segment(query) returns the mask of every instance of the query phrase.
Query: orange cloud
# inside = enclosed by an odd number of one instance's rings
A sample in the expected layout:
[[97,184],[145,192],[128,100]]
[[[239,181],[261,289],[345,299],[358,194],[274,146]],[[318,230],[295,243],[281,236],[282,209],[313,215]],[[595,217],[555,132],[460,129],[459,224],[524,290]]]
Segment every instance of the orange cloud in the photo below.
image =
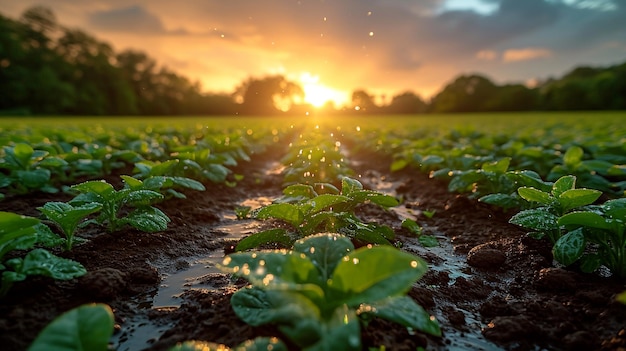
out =
[[492,50],[482,50],[478,52],[477,52],[475,56],[477,58],[481,60],[485,60],[490,61],[494,60],[498,57],[498,53]]
[[506,50],[503,54],[503,62],[511,62],[531,60],[533,59],[550,57],[553,55],[552,51],[547,49],[541,48],[525,48],[521,49],[512,49]]

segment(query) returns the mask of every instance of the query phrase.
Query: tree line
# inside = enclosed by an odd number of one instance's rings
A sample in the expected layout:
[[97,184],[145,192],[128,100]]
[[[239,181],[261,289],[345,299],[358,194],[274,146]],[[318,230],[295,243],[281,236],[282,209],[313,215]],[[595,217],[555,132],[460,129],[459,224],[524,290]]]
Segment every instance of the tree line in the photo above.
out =
[[[27,9],[17,21],[0,15],[0,115],[254,115],[301,114],[312,110],[311,106],[303,102],[304,94],[301,86],[280,75],[247,79],[231,94],[203,93],[199,84],[163,66],[141,51],[131,50],[115,52],[109,44],[101,41],[81,30],[64,27],[58,23],[53,12],[45,7],[38,6]],[[326,114],[406,114],[497,111],[564,110],[626,110],[626,63],[602,68],[578,67],[559,79],[550,79],[532,88],[522,84],[497,85],[484,76],[476,74],[459,76],[428,101],[410,91],[393,96],[389,102],[377,105],[375,97],[362,89],[353,91],[350,106],[335,107],[330,103],[320,109]]]

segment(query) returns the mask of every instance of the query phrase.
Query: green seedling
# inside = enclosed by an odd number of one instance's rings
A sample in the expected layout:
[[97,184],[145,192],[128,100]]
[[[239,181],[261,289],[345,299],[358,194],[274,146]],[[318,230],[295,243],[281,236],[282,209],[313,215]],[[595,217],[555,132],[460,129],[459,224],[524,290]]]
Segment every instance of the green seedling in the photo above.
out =
[[364,243],[389,244],[389,240],[393,239],[394,233],[391,228],[370,223],[363,223],[354,213],[358,205],[370,203],[386,208],[399,205],[394,197],[370,190],[365,190],[359,181],[346,177],[342,181],[341,192],[331,184],[325,183],[318,184],[314,187],[310,185],[298,184],[286,187],[283,191],[284,196],[272,204],[261,208],[252,214],[256,219],[275,219],[283,221],[294,229],[290,232],[284,229],[274,229],[254,234],[240,241],[235,250],[239,251],[257,247],[266,243],[277,242],[289,245],[301,238],[315,233],[329,231],[338,232],[351,236],[356,240]]
[[52,193],[56,193],[60,190],[51,183],[51,170],[59,169],[67,165],[67,162],[60,158],[49,155],[48,151],[40,150],[34,150],[30,145],[23,143],[19,143],[14,146],[4,146],[3,151],[4,155],[0,160],[0,169],[8,170],[8,174],[0,173],[0,188],[4,187],[8,187],[10,192],[20,194],[24,194],[36,190]]
[[607,193],[619,195],[620,193],[618,186],[607,179],[607,176],[611,176],[616,169],[614,164],[610,162],[598,159],[583,160],[584,156],[584,150],[578,146],[572,146],[563,154],[562,164],[554,166],[547,177],[549,181],[567,175],[575,175],[581,185]]
[[406,229],[413,235],[417,236],[419,242],[425,247],[434,247],[438,246],[438,242],[435,236],[429,235],[423,235],[423,228],[415,221],[409,218],[407,218],[402,221],[401,227]]
[[227,256],[219,268],[249,281],[252,285],[236,292],[231,299],[231,304],[236,314],[248,324],[255,326],[271,323],[276,324],[283,334],[304,350],[361,350],[360,321],[365,324],[372,318],[377,317],[390,320],[409,328],[437,336],[442,335],[439,326],[435,319],[406,294],[414,283],[427,271],[426,263],[420,258],[387,245],[362,247],[356,250],[348,237],[339,234],[321,233],[297,241],[291,251],[281,250],[237,253]]
[[82,240],[74,236],[75,232],[81,222],[88,216],[101,210],[103,206],[99,203],[86,203],[79,206],[74,206],[68,203],[60,202],[49,202],[38,208],[46,217],[58,225],[61,229],[65,237],[64,240],[64,247],[66,251],[70,251],[77,241],[81,241]]
[[[125,187],[116,191],[112,185],[104,181],[89,181],[70,187],[80,193],[73,199],[69,203],[74,206],[81,206],[94,203],[101,205],[101,209],[97,218],[84,222],[84,224],[93,223],[100,225],[105,226],[110,233],[114,232],[126,224],[145,232],[155,232],[165,230],[170,219],[162,211],[155,207],[151,206],[154,202],[162,200],[164,196],[156,191],[143,189],[134,190],[130,187]],[[122,216],[121,211],[124,206],[129,206],[135,209]]]
[[20,257],[7,260],[0,268],[4,270],[2,273],[2,285],[0,289],[0,296],[5,295],[15,282],[23,281],[29,276],[37,276],[35,275],[46,276],[58,280],[70,280],[86,274],[86,270],[80,263],[67,259],[58,257],[44,249],[34,249],[26,254],[23,258]]
[[[564,264],[572,263],[579,259],[581,260],[581,270],[588,272],[593,272],[602,265],[606,266],[612,273],[621,278],[626,278],[626,198],[608,201],[597,207],[597,211],[579,211],[566,214],[558,219],[558,224],[563,226],[570,231],[555,244],[555,258],[557,253],[568,260]],[[587,244],[591,244],[594,248],[593,252],[586,251]]]
[[236,215],[236,218],[242,220],[240,219],[244,219],[248,218],[249,214],[250,214],[251,208],[250,206],[236,206],[234,210]]
[[5,261],[4,256],[8,253],[15,250],[31,250],[41,238],[46,236],[42,230],[38,219],[7,212],[0,212],[0,271],[2,275],[0,289],[0,297],[5,296],[15,282],[23,281],[29,276],[41,275],[50,277],[59,280],[69,280],[83,275],[87,272],[80,263],[71,260],[58,257],[44,249],[35,249],[29,252],[23,257],[16,257]]
[[310,184],[326,182],[336,183],[344,177],[352,176],[353,172],[349,167],[347,161],[342,153],[340,147],[341,143],[329,137],[318,128],[314,128],[304,135],[291,144],[290,152],[280,161],[284,165],[288,165],[283,172],[284,180],[284,184]]
[[105,351],[109,350],[109,342],[114,330],[114,317],[110,307],[103,304],[90,304],[77,307],[64,313],[55,319],[43,329],[29,347],[27,351],[80,351],[84,350],[97,351]]
[[185,188],[200,191],[205,191],[206,189],[203,184],[195,180],[186,177],[170,176],[151,176],[143,180],[138,179],[125,175],[121,175],[127,187],[134,191],[141,190],[151,190],[162,194],[165,198],[169,198],[173,197],[181,199],[187,198],[184,194],[176,190],[177,189]]
[[178,344],[172,348],[168,351],[245,351],[266,351],[270,350],[275,351],[287,351],[286,345],[281,341],[275,338],[259,337],[252,340],[249,340],[239,345],[232,349],[222,344],[200,341],[188,341]]
[[599,198],[602,193],[600,191],[591,189],[575,189],[576,180],[576,176],[563,176],[556,181],[549,192],[531,187],[520,187],[518,190],[520,197],[536,205],[536,207],[531,209],[521,211],[515,215],[510,219],[510,223],[515,224],[533,230],[529,235],[534,238],[539,239],[547,237],[553,245],[562,237],[561,228],[558,222],[559,218],[565,214],[574,210],[593,203]]
[[436,213],[436,210],[425,210],[421,213],[426,217],[430,219],[432,219]]

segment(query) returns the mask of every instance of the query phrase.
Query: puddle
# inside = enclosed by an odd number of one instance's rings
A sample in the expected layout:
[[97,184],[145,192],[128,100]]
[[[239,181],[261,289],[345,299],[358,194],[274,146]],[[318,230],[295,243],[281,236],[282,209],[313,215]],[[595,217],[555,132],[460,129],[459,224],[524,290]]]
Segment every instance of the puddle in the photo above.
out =
[[[169,273],[163,274],[163,278],[157,292],[152,296],[145,296],[137,299],[134,304],[139,313],[126,319],[122,325],[122,330],[113,336],[111,343],[116,351],[132,351],[146,349],[166,331],[174,326],[174,322],[164,322],[147,317],[151,311],[161,311],[165,312],[175,310],[180,307],[181,301],[180,296],[189,289],[200,289],[217,290],[230,284],[230,279],[217,268],[216,264],[222,261],[225,255],[223,250],[219,249],[201,257],[187,258],[188,267]],[[225,246],[230,240],[234,243],[244,237],[258,231],[259,222],[252,219],[237,220],[235,214],[223,214],[224,224],[211,228],[215,232],[222,233],[223,237],[218,240],[224,241]],[[271,203],[271,199],[262,197],[246,200],[240,205],[255,208]]]
[[[157,293],[154,297],[152,304],[152,308],[171,308],[180,306],[179,296],[187,290],[192,289],[211,289],[215,290],[224,284],[223,280],[224,274],[215,266],[222,261],[225,256],[223,249],[211,251],[208,255],[197,258],[190,259],[189,267],[172,273],[165,274]],[[242,238],[258,231],[259,222],[252,219],[247,219],[243,220],[236,220],[213,228],[214,231],[223,233],[227,236],[221,239],[227,243],[231,241],[234,243]],[[261,200],[256,200],[255,204],[265,201],[265,198]],[[250,206],[255,205],[250,199]]]

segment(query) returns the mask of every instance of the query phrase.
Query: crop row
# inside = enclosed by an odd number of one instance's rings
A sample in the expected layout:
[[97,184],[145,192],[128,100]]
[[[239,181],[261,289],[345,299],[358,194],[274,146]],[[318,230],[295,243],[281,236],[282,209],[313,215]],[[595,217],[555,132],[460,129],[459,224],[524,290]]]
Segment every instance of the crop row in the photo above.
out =
[[585,272],[593,272],[605,265],[615,276],[626,278],[626,201],[624,197],[626,190],[626,130],[616,116],[599,116],[593,119],[573,116],[567,119],[556,119],[536,124],[532,120],[509,124],[497,123],[492,126],[444,128],[441,124],[415,125],[411,128],[361,128],[363,132],[351,134],[354,142],[370,152],[382,153],[392,158],[391,171],[407,169],[428,172],[431,177],[447,182],[449,191],[463,193],[482,202],[508,210],[521,211],[511,218],[511,222],[529,229],[531,237],[548,240],[553,246],[553,254],[557,262],[566,266],[577,265]]
[[251,155],[258,154],[290,133],[290,128],[279,129],[259,124],[253,128],[238,128],[231,123],[230,127],[208,126],[204,124],[179,124],[175,126],[157,125],[152,126],[125,124],[118,121],[103,125],[66,126],[47,129],[22,125],[6,126],[0,130],[0,197],[13,194],[24,194],[36,191],[55,193],[83,180],[107,176],[114,172],[128,172],[132,169],[132,175],[139,179],[157,175],[186,177],[200,181],[208,181],[219,183],[227,181],[232,183],[237,180],[230,169],[243,161],[249,161]]
[[[399,205],[397,199],[379,192],[367,190],[354,178],[338,134],[341,129],[315,126],[294,137],[283,163],[284,187],[282,196],[269,205],[251,212],[239,211],[238,216],[274,221],[278,226],[244,238],[220,266],[224,271],[247,280],[252,284],[232,295],[231,304],[236,314],[250,325],[277,324],[284,336],[303,349],[322,350],[341,344],[343,349],[361,349],[360,327],[374,317],[385,318],[405,326],[434,335],[441,335],[437,322],[405,293],[424,273],[427,267],[423,260],[393,247],[394,231],[386,226],[363,222],[357,215],[357,207],[369,204],[387,208]],[[464,193],[483,202],[517,212],[510,222],[529,229],[532,237],[551,242],[555,259],[562,265],[577,264],[584,272],[592,272],[604,265],[618,277],[626,277],[626,151],[623,138],[626,132],[614,127],[615,120],[600,126],[579,121],[543,123],[541,129],[523,124],[505,129],[481,131],[471,128],[442,128],[442,124],[414,125],[410,128],[362,126],[340,135],[367,152],[381,153],[393,159],[391,170],[430,172],[431,176],[446,181],[450,191]],[[164,140],[176,140],[177,148],[165,142],[166,154],[149,159],[146,153],[138,154],[143,160],[134,164],[135,176],[123,176],[124,187],[118,191],[106,182],[90,181],[67,187],[77,195],[71,202],[47,204],[39,210],[62,229],[66,249],[71,249],[73,232],[79,225],[100,224],[114,231],[116,226],[129,224],[158,230],[167,217],[154,211],[153,202],[179,193],[172,187],[176,185],[194,189],[195,179],[206,180],[188,162],[198,160],[193,157],[176,159],[181,154],[210,152],[199,157],[224,155],[219,162],[197,163],[203,171],[216,164],[225,168],[246,157],[254,147],[263,148],[285,136],[294,129],[234,132],[233,143],[238,151],[229,150],[230,135],[209,148],[206,135],[196,129],[193,134],[173,130]],[[92,324],[93,329],[69,336],[75,344],[86,338],[105,344],[110,335],[111,313],[106,305],[82,306],[60,317],[88,324],[87,315],[99,315],[100,322]],[[30,248],[42,237],[36,220],[6,214],[15,224],[11,228],[29,238]],[[285,348],[279,340],[273,338],[250,341],[237,349]],[[33,349],[50,346],[50,336],[60,332],[53,322],[34,343]],[[187,342],[175,350],[193,350],[218,346],[201,342]],[[7,273],[28,267],[22,261],[12,261],[1,267]],[[56,265],[74,273],[63,280],[82,274],[80,268],[66,262]],[[133,208],[130,217],[117,218],[119,207],[128,205]],[[184,172],[173,174],[151,170],[168,169],[182,163]],[[417,223],[406,222],[402,226],[419,235]],[[269,244],[285,247],[280,250],[261,250]],[[116,205],[107,204],[108,198],[124,200]],[[70,218],[75,221],[65,226],[60,218]],[[8,145],[32,145],[21,141],[12,141]],[[264,135],[251,142],[249,136]]]

